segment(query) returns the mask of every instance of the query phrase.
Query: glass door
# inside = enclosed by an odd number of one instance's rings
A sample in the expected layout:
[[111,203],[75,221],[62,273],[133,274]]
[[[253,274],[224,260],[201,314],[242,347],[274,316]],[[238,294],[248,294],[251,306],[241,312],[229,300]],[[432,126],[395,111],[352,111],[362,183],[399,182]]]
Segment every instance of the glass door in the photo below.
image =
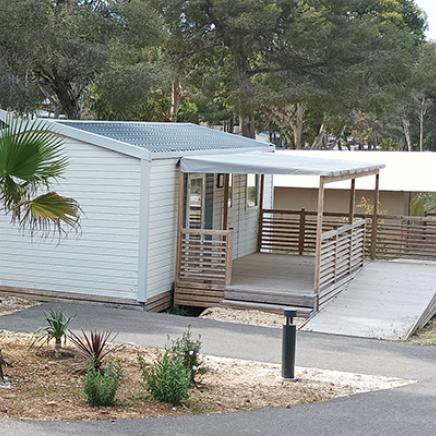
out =
[[191,229],[198,229],[203,228],[204,224],[205,181],[205,177],[202,175],[190,175],[188,180],[187,213],[186,221],[187,223],[187,227]]

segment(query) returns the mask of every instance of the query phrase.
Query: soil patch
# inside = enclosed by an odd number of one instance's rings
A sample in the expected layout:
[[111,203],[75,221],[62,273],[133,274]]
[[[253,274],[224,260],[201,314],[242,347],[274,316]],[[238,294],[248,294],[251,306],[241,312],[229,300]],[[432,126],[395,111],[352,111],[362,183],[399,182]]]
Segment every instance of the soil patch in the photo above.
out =
[[[283,315],[256,310],[249,310],[245,309],[241,310],[237,309],[221,307],[212,307],[204,310],[200,316],[200,318],[211,319],[226,322],[274,328],[281,328],[284,321]],[[305,318],[295,318],[294,321],[298,328],[302,326],[306,320]]]
[[114,357],[122,366],[124,377],[117,396],[118,406],[111,408],[92,408],[86,402],[82,391],[83,377],[74,372],[80,360],[76,357],[58,360],[46,349],[29,349],[31,335],[2,331],[0,335],[0,347],[6,360],[14,365],[6,370],[13,389],[0,389],[0,418],[9,417],[24,419],[53,420],[89,420],[135,418],[190,413],[218,412],[253,409],[278,406],[292,407],[293,405],[327,400],[360,392],[394,387],[410,383],[410,381],[392,378],[368,376],[302,368],[297,370],[298,382],[288,382],[281,379],[279,365],[203,356],[206,373],[202,376],[198,387],[191,390],[191,398],[184,406],[176,408],[146,399],[136,355],[140,352],[148,362],[152,362],[161,351],[156,349],[138,347],[124,344]]
[[423,345],[436,345],[436,317],[433,317],[428,324],[409,339],[411,342]]
[[12,296],[4,295],[6,296],[0,296],[0,315],[6,315],[10,314],[29,308],[38,304],[41,304],[36,301],[29,300]]

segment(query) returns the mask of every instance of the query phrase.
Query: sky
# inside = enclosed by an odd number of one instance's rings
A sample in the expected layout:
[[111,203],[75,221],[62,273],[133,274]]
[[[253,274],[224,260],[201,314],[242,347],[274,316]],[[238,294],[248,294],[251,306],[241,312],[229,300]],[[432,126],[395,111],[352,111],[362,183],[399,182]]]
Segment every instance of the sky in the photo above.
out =
[[436,0],[416,0],[416,2],[426,13],[428,17],[429,29],[428,33],[427,34],[428,38],[435,40],[436,40]]

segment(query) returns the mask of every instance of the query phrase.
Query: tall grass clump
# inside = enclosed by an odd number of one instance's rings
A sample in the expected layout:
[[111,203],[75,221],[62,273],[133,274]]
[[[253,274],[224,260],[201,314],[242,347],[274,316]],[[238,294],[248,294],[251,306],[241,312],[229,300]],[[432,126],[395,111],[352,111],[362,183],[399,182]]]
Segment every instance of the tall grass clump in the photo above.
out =
[[94,407],[110,407],[116,405],[116,394],[122,378],[122,374],[120,366],[109,363],[98,370],[95,367],[94,362],[90,360],[85,374],[84,391],[88,404]]
[[145,361],[142,356],[138,357],[140,367],[142,372],[142,376],[146,387],[152,399],[158,401],[177,406],[189,398],[189,389],[191,385],[191,376],[190,372],[186,367],[183,357],[179,354],[167,350],[160,356],[154,364],[148,365]]

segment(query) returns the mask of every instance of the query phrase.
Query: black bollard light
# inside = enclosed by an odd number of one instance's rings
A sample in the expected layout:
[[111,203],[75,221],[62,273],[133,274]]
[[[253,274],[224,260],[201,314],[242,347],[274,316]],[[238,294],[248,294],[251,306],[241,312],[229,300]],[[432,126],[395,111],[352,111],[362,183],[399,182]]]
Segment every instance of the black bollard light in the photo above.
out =
[[282,356],[282,377],[286,379],[295,379],[295,368],[296,346],[296,325],[293,324],[293,319],[297,314],[296,310],[285,308],[284,311],[285,323],[283,326]]

